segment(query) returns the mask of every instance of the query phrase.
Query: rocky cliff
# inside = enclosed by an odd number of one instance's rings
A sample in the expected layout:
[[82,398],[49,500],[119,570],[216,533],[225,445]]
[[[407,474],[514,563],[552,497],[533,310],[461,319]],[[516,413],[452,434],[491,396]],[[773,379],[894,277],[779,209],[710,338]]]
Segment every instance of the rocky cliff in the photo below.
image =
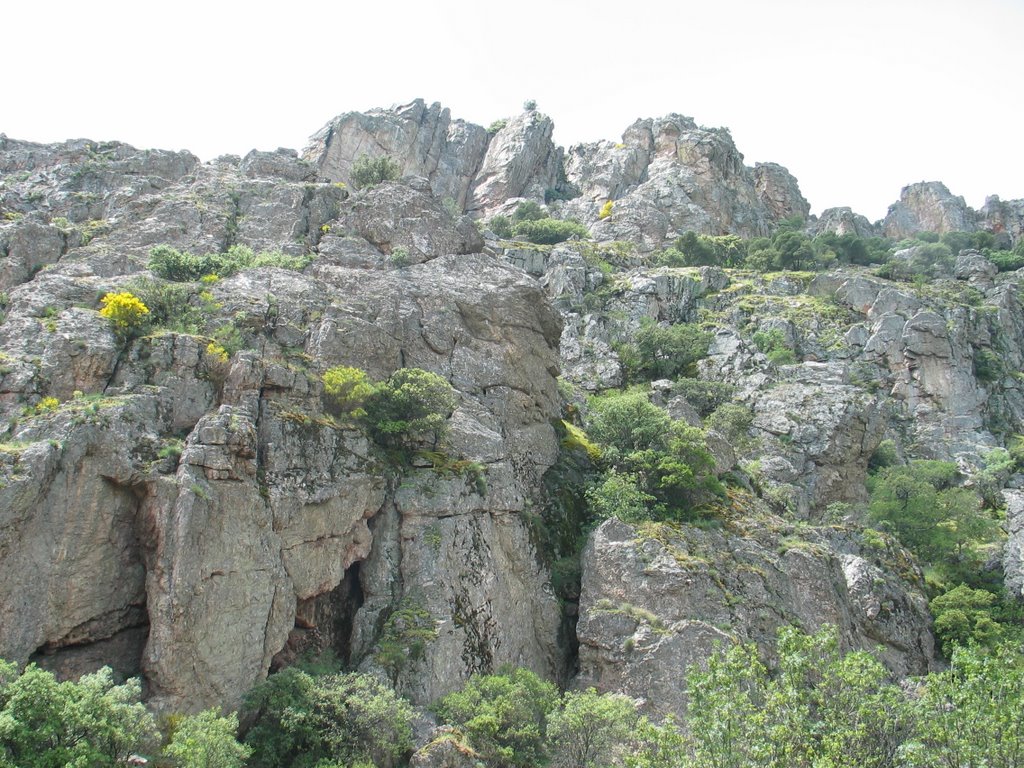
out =
[[[1024,393],[1014,372],[1024,364],[1024,324],[1017,273],[1000,274],[980,255],[962,254],[953,277],[924,287],[892,282],[860,269],[770,275],[715,268],[652,267],[647,255],[686,231],[759,237],[810,210],[791,174],[776,163],[746,167],[727,130],[703,128],[679,115],[636,121],[618,142],[557,148],[550,119],[533,109],[486,130],[419,101],[393,109],[340,115],[315,134],[306,151],[258,152],[201,163],[192,155],[86,141],[44,145],[0,138],[0,656],[45,664],[71,676],[110,663],[122,674],[142,674],[153,704],[168,710],[237,704],[251,684],[307,651],[333,650],[348,664],[380,673],[416,702],[427,703],[475,673],[513,663],[562,681],[626,691],[678,713],[685,670],[727,635],[765,644],[782,623],[837,624],[848,647],[880,647],[896,674],[921,673],[935,660],[920,574],[900,547],[866,548],[844,506],[863,502],[868,461],[883,439],[892,439],[903,456],[954,459],[971,473],[1003,435],[1024,430]],[[566,448],[555,430],[566,406],[556,376],[584,392],[623,384],[619,345],[650,323],[701,322],[715,330],[699,377],[728,385],[753,417],[744,441],[709,438],[720,474],[736,470],[744,491],[731,495],[721,530],[603,523],[584,549],[578,605],[559,605],[534,527],[545,475]],[[332,415],[320,376],[338,365],[358,367],[378,381],[405,367],[432,371],[450,383],[455,395],[445,440],[397,462],[355,425]],[[904,236],[916,231],[985,228],[1019,241],[1022,205],[993,198],[976,214],[935,184],[909,187],[881,226],[840,208],[811,223],[821,231]],[[485,239],[471,219],[513,210],[524,199],[588,225],[592,240],[542,246]],[[278,254],[275,262],[177,288],[150,272],[150,250],[158,244],[199,255],[241,247]],[[101,297],[120,290],[162,298],[170,320],[130,339],[97,312]],[[360,155],[391,157],[404,176],[356,194],[345,186]],[[667,380],[649,393],[676,418],[702,423],[693,404]],[[751,340],[756,331],[776,331],[796,355],[793,365],[773,363]],[[1008,583],[1020,592],[1020,502],[1011,499]],[[979,360],[994,353],[1004,361],[999,377],[978,377]]]

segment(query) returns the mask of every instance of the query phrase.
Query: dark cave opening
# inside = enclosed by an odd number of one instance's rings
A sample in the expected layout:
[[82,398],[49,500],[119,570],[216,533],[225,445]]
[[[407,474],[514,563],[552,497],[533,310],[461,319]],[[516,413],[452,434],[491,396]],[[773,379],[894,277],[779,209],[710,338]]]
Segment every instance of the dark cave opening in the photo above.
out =
[[355,615],[365,600],[360,581],[360,562],[348,567],[340,583],[332,590],[305,600],[297,600],[295,624],[284,647],[272,660],[270,671],[275,672],[302,661],[320,659],[327,655],[333,656],[344,668],[349,668],[359,660],[353,659],[351,645]]

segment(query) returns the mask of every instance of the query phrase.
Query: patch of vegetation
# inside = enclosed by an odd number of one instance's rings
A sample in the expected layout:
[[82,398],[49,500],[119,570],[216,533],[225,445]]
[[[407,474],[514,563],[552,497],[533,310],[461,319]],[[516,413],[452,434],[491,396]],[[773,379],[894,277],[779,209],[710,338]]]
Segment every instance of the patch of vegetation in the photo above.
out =
[[401,168],[398,163],[386,155],[371,157],[363,153],[354,162],[349,174],[349,183],[355,190],[362,190],[369,189],[384,182],[396,180],[401,176]]
[[155,274],[165,279],[177,282],[191,282],[212,275],[222,279],[245,269],[261,267],[274,267],[298,271],[304,269],[312,260],[312,255],[289,256],[279,252],[266,252],[256,253],[246,245],[233,245],[224,253],[213,253],[198,255],[179,251],[167,245],[159,245],[151,249],[148,267]]

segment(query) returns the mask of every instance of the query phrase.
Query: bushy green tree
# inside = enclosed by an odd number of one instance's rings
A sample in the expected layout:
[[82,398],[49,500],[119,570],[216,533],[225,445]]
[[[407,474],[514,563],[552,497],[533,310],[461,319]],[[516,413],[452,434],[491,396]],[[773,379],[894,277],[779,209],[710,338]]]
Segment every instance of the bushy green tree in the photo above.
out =
[[447,420],[455,405],[454,391],[448,381],[437,374],[416,368],[402,368],[374,388],[373,393],[366,398],[364,406],[366,422],[372,435],[382,443],[392,445],[407,445],[424,441],[436,442],[443,435]]
[[317,676],[292,668],[272,676],[252,690],[246,699],[245,710],[254,721],[244,741],[253,750],[249,765],[253,768],[305,768],[332,761],[345,765],[364,762],[383,767],[394,765],[412,749],[412,707],[389,687],[374,676],[355,673]]
[[949,670],[928,675],[916,715],[917,737],[902,750],[907,764],[921,768],[1019,768],[1024,762],[1024,661],[1019,643],[1003,645],[992,651],[976,647],[959,647],[954,651]]
[[870,480],[871,499],[869,506],[869,517],[872,522],[892,530],[901,542],[923,560],[944,567],[969,562],[977,545],[990,541],[997,531],[995,521],[981,509],[980,499],[971,490],[954,487],[958,473],[956,465],[949,462],[918,460],[906,465],[883,468]]
[[536,201],[524,201],[516,207],[513,213],[512,218],[515,224],[526,221],[539,221],[548,218],[543,208]]
[[612,694],[598,694],[594,687],[580,692],[567,692],[562,698],[561,704],[549,714],[547,728],[548,749],[552,766],[559,768],[609,768],[622,765],[627,755],[632,752],[635,732],[640,718],[633,701],[624,696]]
[[83,676],[77,681],[58,682],[51,672],[30,665],[19,676],[15,667],[0,660],[0,765],[7,763],[18,768],[113,767],[123,765],[130,754],[144,749],[155,737],[155,722],[141,702],[141,686],[137,678],[116,686],[109,666]]
[[181,768],[242,768],[252,751],[251,747],[239,743],[236,737],[238,729],[238,719],[235,712],[223,717],[218,709],[209,709],[194,715],[185,716],[178,721],[170,741],[164,750],[164,754],[175,760],[175,764]]
[[491,675],[474,675],[461,690],[449,694],[434,704],[440,722],[458,727],[466,736],[471,746],[491,765],[501,768],[530,768],[547,762],[546,729],[548,715],[559,705],[556,687],[527,669],[514,669]]
[[363,370],[347,366],[334,366],[326,371],[322,376],[324,387],[324,392],[332,408],[356,418],[365,416],[364,403],[375,393],[375,385]]
[[645,491],[638,477],[633,474],[621,473],[613,468],[607,472],[592,486],[586,490],[586,498],[592,512],[599,520],[615,517],[626,522],[638,522],[649,519],[656,498]]
[[354,162],[349,173],[349,182],[353,188],[359,190],[368,189],[386,181],[392,181],[398,179],[401,173],[401,168],[398,163],[386,155],[373,157],[362,153]]
[[712,336],[694,324],[679,323],[664,326],[648,321],[637,331],[632,342],[619,350],[620,356],[629,378],[634,381],[673,378],[694,373],[694,363],[706,357]]
[[996,618],[999,596],[985,590],[973,589],[964,583],[932,599],[929,606],[935,620],[935,631],[947,656],[951,656],[956,647],[974,644],[992,647],[1004,636],[1004,628]]

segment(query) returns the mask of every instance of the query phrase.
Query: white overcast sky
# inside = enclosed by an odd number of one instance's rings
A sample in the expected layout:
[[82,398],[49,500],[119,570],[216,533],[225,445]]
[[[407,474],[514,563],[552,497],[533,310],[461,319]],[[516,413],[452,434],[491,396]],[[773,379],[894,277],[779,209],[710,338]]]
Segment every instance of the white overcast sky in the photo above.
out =
[[142,147],[189,149],[205,161],[221,154],[306,145],[307,138],[336,113],[404,103],[418,97],[450,107],[453,117],[483,124],[517,112],[529,97],[554,119],[559,144],[617,138],[634,119],[679,112],[705,126],[728,126],[746,162],[779,161],[797,177],[813,211],[846,204],[875,221],[911,182],[940,179],[975,208],[991,193],[1004,199],[1024,198],[1024,93],[1024,0],[671,0],[640,2],[593,0],[484,0],[321,2],[148,2],[9,0],[0,14],[4,74],[0,97],[0,131],[13,138],[45,142],[70,138],[117,139]]

